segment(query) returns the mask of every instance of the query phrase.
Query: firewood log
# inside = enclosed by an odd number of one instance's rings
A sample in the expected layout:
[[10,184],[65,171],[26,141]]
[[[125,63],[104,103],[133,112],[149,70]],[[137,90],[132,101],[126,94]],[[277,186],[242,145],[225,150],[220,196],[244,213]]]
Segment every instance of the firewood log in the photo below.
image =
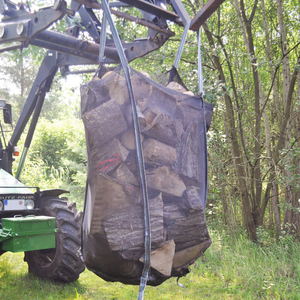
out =
[[[187,126],[188,125],[196,119],[199,118],[199,110],[195,108],[187,103],[183,102],[178,102],[176,108],[175,117],[179,120],[180,120],[183,126],[185,130]],[[211,123],[213,109],[213,105],[209,103],[204,103],[205,110],[206,130],[208,130]]]
[[178,174],[168,167],[164,166],[150,171],[146,171],[147,184],[149,187],[167,194],[169,195],[173,195],[178,197],[182,197],[183,194],[186,189],[186,187],[182,180],[180,178]]
[[[133,115],[132,106],[133,105],[129,104],[124,108],[124,115],[129,128],[133,128]],[[140,131],[141,131],[145,128],[146,124],[146,120],[145,117],[142,112],[139,106],[137,104],[136,108],[138,121],[139,123]]]
[[171,89],[174,90],[175,90],[181,93],[187,92],[187,91],[183,86],[176,82],[172,81],[169,83],[168,83],[166,87]]
[[[184,198],[182,199],[186,200],[184,202],[187,208],[196,210],[199,209],[203,209],[203,207],[200,198],[200,192],[199,188],[195,187],[188,187],[185,192],[184,194]],[[203,197],[204,199],[204,196]]]
[[194,96],[194,93],[191,91],[186,90],[183,86],[176,82],[173,81],[169,83],[168,84],[166,87],[176,91],[190,96]]
[[150,79],[151,78],[149,74],[150,73],[148,73],[144,71],[140,71],[141,74]]
[[132,81],[133,89],[136,100],[138,99],[149,98],[152,92],[153,88],[142,75],[143,75],[148,78],[150,78],[149,74],[148,74],[145,72],[140,72],[143,74],[141,75],[137,73],[134,73],[132,77]]
[[[171,276],[172,267],[173,263],[174,265],[173,257],[174,259],[175,249],[175,244],[173,240],[165,242],[165,245],[151,252],[150,266],[154,269],[163,274],[167,276]],[[140,258],[140,262],[144,262],[144,257]]]
[[150,138],[149,138],[143,142],[143,151],[145,163],[157,163],[161,165],[166,165],[171,166],[176,160],[176,152],[175,148]]
[[137,178],[129,169],[126,165],[125,163],[122,163],[116,170],[112,175],[113,178],[120,182],[127,183],[137,186],[139,185],[139,182]]
[[140,202],[140,195],[138,189],[134,186],[127,183],[125,184],[117,181],[104,175],[98,175],[95,184],[94,191],[94,195],[95,199],[93,205],[92,211],[91,230],[91,234],[99,233],[103,233],[102,222],[103,222],[103,218],[117,212],[121,209],[129,206],[130,207],[135,204]]
[[138,98],[137,101],[137,103],[143,113],[148,107],[149,105],[149,98]]
[[157,140],[168,145],[175,147],[183,132],[183,128],[179,121],[174,118],[170,115],[156,107],[155,109],[151,110],[151,113],[155,114],[154,118],[152,121],[153,115],[150,121],[147,117],[147,112],[145,115],[146,122],[151,126],[147,127],[143,130],[143,134],[146,136]]
[[[131,129],[133,130],[126,131],[126,132],[122,134],[121,138],[121,142],[123,146],[129,150],[135,150],[136,148],[135,134],[133,128]],[[141,142],[144,138],[143,135],[140,135]]]
[[103,79],[110,79],[107,84],[108,86],[110,98],[119,105],[124,105],[125,103],[129,103],[130,99],[128,89],[127,83],[125,77],[122,76],[113,71],[111,73],[109,72],[105,74],[102,78]]
[[[130,97],[129,98],[128,86],[126,78],[120,75],[113,71],[106,73],[101,79],[106,79],[110,78],[108,83],[108,87],[110,98],[120,105],[124,105],[125,103],[129,103]],[[148,84],[142,76],[136,73],[131,77],[131,78],[134,95],[135,98],[146,98],[150,96],[152,92],[152,86]]]
[[158,108],[160,110],[170,115],[174,115],[175,113],[177,100],[173,97],[175,96],[167,94],[165,90],[156,88],[153,88],[153,90],[149,97],[137,97],[136,100],[139,106],[140,106],[143,113],[148,110],[153,110]]
[[107,87],[102,85],[99,85],[97,81],[91,81],[87,84],[82,85],[80,89],[81,97],[81,111],[83,115],[86,112],[96,108],[100,105],[110,100],[109,92]]
[[199,183],[204,181],[204,177],[205,173],[203,171],[204,166],[201,164],[203,155],[205,155],[204,149],[200,147],[199,142],[199,137],[205,133],[203,130],[203,126],[199,126],[201,125],[195,121],[188,125],[184,133],[182,134],[180,143],[178,143],[177,149],[177,160],[174,164],[173,169],[179,174],[187,177]]
[[[113,214],[107,216],[103,221],[103,225],[107,238],[109,244],[112,251],[119,251],[128,250],[144,252],[144,216],[142,204],[134,205],[119,210]],[[165,238],[163,224],[163,204],[161,194],[157,197],[149,200],[151,234],[151,241],[152,247],[157,247],[165,242]]]
[[121,133],[126,131],[127,127],[126,122],[122,113],[119,107],[115,102],[111,100],[88,112],[82,115],[82,118],[86,128],[88,131],[90,136],[94,143],[97,147],[101,147],[103,144],[112,139]]
[[176,251],[174,255],[172,268],[175,269],[179,269],[183,267],[192,263],[197,258],[202,254],[202,251],[208,242],[206,240],[205,242],[179,251]]
[[183,102],[178,102],[177,106],[176,107],[175,117],[180,121],[183,126],[184,130],[192,121],[193,123],[194,118],[197,118],[198,116],[198,111],[194,108],[190,106]]
[[160,110],[157,110],[157,113],[155,109],[152,110],[149,110],[145,112],[144,117],[145,115],[145,119],[147,124],[151,125],[155,118],[160,112]]
[[[171,216],[170,220],[165,220],[165,225],[166,224],[170,224],[167,227],[167,240],[173,239],[176,244],[176,251],[185,248],[193,246],[199,244],[208,239],[208,233],[204,216],[203,210],[185,210],[177,204],[171,204],[165,205],[165,207],[170,205],[173,206],[177,206],[178,211],[177,215],[182,215],[174,218],[175,214]],[[173,207],[174,212],[177,207]],[[165,214],[165,219],[168,218]],[[165,208],[168,210],[170,208]],[[197,226],[194,225],[197,224]]]
[[118,74],[112,71],[109,71],[105,73],[101,78],[102,79],[108,78],[110,75],[113,76],[116,74]]
[[113,140],[103,145],[100,149],[93,145],[91,148],[89,158],[89,167],[91,171],[88,173],[94,176],[100,174],[106,174],[112,171],[117,168],[120,164],[126,160],[129,153],[129,151],[123,146],[119,140],[113,138]]

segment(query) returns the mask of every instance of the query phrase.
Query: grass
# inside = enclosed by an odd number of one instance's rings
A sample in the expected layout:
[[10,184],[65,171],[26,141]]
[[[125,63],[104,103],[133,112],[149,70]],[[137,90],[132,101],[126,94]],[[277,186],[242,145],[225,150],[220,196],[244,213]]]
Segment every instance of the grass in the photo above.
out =
[[[157,287],[147,286],[144,296],[144,300],[175,299],[189,300],[203,299],[300,299],[300,258],[298,241],[290,239],[284,239],[278,243],[271,243],[262,247],[251,242],[241,234],[236,241],[230,234],[211,231],[213,243],[202,258],[198,259],[196,263],[191,268],[191,272],[185,277],[180,279],[180,283],[184,285],[184,289],[178,286],[175,277]],[[17,300],[52,299],[81,299],[122,300],[137,299],[138,291],[138,286],[130,286],[119,283],[108,283],[87,270],[81,274],[80,279],[71,284],[64,284],[52,283],[41,279],[27,272],[27,264],[23,262],[23,253],[6,253],[0,257],[0,296],[2,300],[9,299]]]

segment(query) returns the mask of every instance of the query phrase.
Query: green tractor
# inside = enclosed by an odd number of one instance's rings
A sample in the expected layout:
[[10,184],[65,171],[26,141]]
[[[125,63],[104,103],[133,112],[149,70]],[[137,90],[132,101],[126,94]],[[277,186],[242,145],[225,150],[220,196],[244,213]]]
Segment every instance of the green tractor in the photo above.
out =
[[[42,191],[37,187],[26,187],[18,180],[10,174],[13,158],[7,159],[10,147],[6,144],[5,135],[7,125],[12,131],[11,110],[11,106],[3,100],[0,100],[0,108],[3,112],[3,117],[0,121],[0,128],[1,132],[0,141],[0,255],[7,251],[14,252],[25,252],[24,260],[27,262],[29,271],[39,276],[53,281],[70,282],[78,279],[79,275],[85,268],[84,264],[81,258],[81,231],[82,213],[77,211],[75,203],[69,203],[66,198],[60,196],[68,191],[60,190],[48,190]],[[18,153],[16,147],[13,147],[13,155]]]

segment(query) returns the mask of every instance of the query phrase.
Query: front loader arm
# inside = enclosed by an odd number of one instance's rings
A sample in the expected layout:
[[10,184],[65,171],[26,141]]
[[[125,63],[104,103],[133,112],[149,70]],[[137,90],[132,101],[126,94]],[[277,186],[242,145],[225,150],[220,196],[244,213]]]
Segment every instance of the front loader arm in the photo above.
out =
[[12,135],[7,147],[4,152],[2,166],[7,172],[12,173],[12,167],[14,147],[16,146],[31,116],[32,117],[29,129],[27,135],[24,147],[16,177],[18,178],[21,172],[23,166],[27,151],[31,143],[33,135],[44,101],[46,93],[50,90],[51,85],[58,68],[57,63],[56,52],[48,52],[47,56],[44,58],[35,80],[30,91],[23,108],[20,116],[15,127]]
[[[77,0],[79,1],[72,0],[71,5],[71,9],[67,8],[67,3],[63,0],[57,0],[53,6],[39,9],[37,12],[31,13],[24,4],[17,6],[12,5],[6,0],[0,0],[0,15],[3,15],[0,25],[0,44],[8,44],[14,42],[20,42],[20,44],[14,45],[10,45],[4,48],[0,48],[0,52],[26,47],[30,44],[69,55],[80,57],[85,59],[89,59],[96,65],[100,47],[99,40],[101,23],[98,19],[96,23],[96,17],[92,9],[102,9],[102,5],[97,2],[85,1]],[[155,37],[151,38],[147,37],[128,43],[123,40],[123,46],[126,52],[127,58],[130,61],[147,54],[160,48],[166,42],[169,37],[174,36],[174,33],[168,29],[159,27],[152,22],[146,20],[133,17],[118,11],[114,11],[117,16],[150,28],[156,32]],[[93,40],[78,36],[79,30],[76,36],[67,31],[67,34],[47,29],[58,20],[64,17],[65,15],[74,16],[77,11],[80,16],[82,25]],[[103,63],[112,64],[119,64],[120,63],[116,48],[112,40],[107,40],[105,47],[105,55],[106,59]],[[180,19],[177,14],[166,11],[170,19]]]

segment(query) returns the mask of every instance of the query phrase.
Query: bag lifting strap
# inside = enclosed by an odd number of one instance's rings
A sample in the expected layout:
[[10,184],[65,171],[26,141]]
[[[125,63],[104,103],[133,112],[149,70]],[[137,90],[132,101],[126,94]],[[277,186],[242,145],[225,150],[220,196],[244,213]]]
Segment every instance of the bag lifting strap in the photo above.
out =
[[131,75],[131,70],[123,48],[122,44],[115,26],[113,22],[108,3],[106,0],[100,0],[103,6],[103,10],[106,17],[111,30],[114,42],[117,49],[124,72],[128,88],[131,104],[133,115],[133,121],[137,155],[139,172],[143,203],[144,221],[144,231],[145,260],[141,278],[140,281],[140,285],[139,289],[138,300],[142,300],[146,286],[148,278],[148,274],[150,269],[151,245],[150,213],[149,208],[148,194],[146,180],[145,170],[142,147],[142,143],[140,139],[140,134],[137,111],[133,88],[130,75]]

